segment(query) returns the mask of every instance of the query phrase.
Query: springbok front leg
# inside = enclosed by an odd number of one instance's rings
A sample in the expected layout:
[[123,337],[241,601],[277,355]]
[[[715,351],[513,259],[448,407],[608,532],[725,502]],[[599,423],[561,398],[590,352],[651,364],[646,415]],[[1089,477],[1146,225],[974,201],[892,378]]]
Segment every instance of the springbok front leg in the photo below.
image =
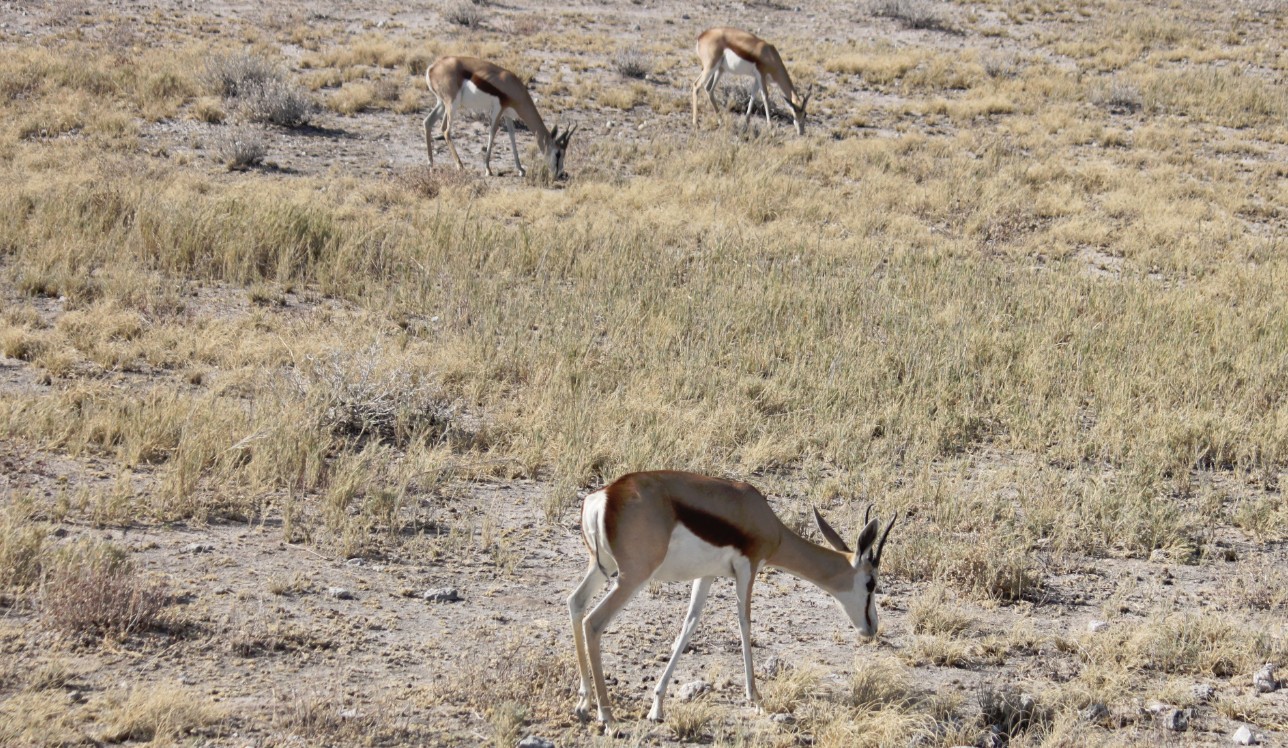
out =
[[762,101],[764,106],[767,125],[771,125],[769,98],[767,83],[764,76],[759,76],[760,90]]
[[735,580],[738,608],[738,615],[745,672],[746,699],[760,710],[760,697],[755,685],[750,633],[750,604],[752,589],[755,580],[756,570],[749,561],[744,559],[734,564]]
[[668,685],[680,656],[684,651],[696,627],[713,581],[715,577],[703,577],[694,581],[689,608],[680,632],[673,646],[673,652],[654,690],[654,701],[648,716],[649,721],[663,722],[663,703]]
[[526,171],[521,163],[517,146],[513,121],[506,117],[505,124],[511,145],[516,168],[520,176],[526,176]]

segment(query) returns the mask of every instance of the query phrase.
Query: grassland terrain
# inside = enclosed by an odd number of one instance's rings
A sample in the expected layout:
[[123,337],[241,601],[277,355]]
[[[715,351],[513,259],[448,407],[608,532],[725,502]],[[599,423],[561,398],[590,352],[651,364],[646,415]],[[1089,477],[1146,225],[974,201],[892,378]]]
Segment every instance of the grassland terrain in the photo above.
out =
[[[1271,745],[1288,745],[1288,688],[1262,693],[1254,678],[1267,662],[1288,670],[1288,9],[1275,0],[735,2],[233,2],[28,0],[0,7],[0,745],[512,745],[531,734],[565,745],[863,746],[1227,744],[1242,725]],[[689,469],[754,482],[788,523],[813,539],[812,506],[853,539],[868,503],[900,516],[881,569],[881,637],[863,643],[823,592],[779,572],[763,573],[752,606],[764,712],[744,705],[732,583],[722,579],[675,678],[664,724],[643,719],[688,597],[687,585],[656,585],[633,601],[604,638],[620,736],[574,719],[576,670],[565,600],[584,570],[578,497],[631,469]],[[430,167],[420,124],[433,103],[423,71],[448,52],[489,57],[523,76],[548,124],[577,125],[563,181],[544,174],[531,132],[518,133],[527,176],[516,174],[505,136],[483,178],[484,122],[458,124],[459,172],[439,139]],[[742,26],[776,43],[798,85],[814,85],[806,136],[797,138],[777,90],[773,123],[741,117],[748,91],[730,78],[690,126],[695,35],[715,24]],[[712,691],[683,703],[678,687],[701,678]],[[462,600],[436,603],[424,593],[450,586]]]

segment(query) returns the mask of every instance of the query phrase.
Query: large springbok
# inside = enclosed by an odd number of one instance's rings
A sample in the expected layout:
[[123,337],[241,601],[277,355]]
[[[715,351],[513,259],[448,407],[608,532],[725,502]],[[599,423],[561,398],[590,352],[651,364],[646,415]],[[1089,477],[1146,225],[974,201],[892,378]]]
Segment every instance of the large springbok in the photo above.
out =
[[433,165],[432,129],[439,118],[443,118],[442,135],[459,167],[465,169],[451,137],[454,115],[461,111],[483,113],[489,120],[489,137],[485,157],[485,172],[491,176],[490,161],[497,130],[503,121],[508,133],[517,169],[522,176],[526,173],[521,163],[516,142],[513,119],[516,115],[537,137],[538,147],[545,156],[552,174],[559,178],[564,172],[564,157],[576,125],[560,135],[558,126],[553,130],[547,129],[524,83],[513,73],[490,62],[476,58],[447,56],[439,59],[425,72],[428,86],[437,99],[436,105],[424,120],[424,129],[429,161]]
[[[714,90],[722,74],[751,77],[755,80],[764,105],[767,125],[770,121],[767,79],[772,79],[783,92],[791,109],[797,134],[803,135],[805,130],[806,108],[811,92],[807,91],[802,95],[796,91],[777,49],[771,44],[750,33],[734,28],[716,27],[702,32],[697,39],[697,54],[703,69],[692,89],[692,109],[693,127],[698,125],[698,94],[700,89],[705,89],[719,119],[720,111],[714,96]],[[750,118],[754,105],[755,97],[754,92],[748,103],[746,118]]]
[[[601,636],[612,619],[648,581],[694,581],[689,608],[667,664],[655,688],[649,720],[663,720],[663,700],[673,671],[695,628],[713,580],[720,575],[735,578],[747,700],[758,705],[750,643],[750,597],[756,574],[764,565],[773,566],[813,583],[831,595],[863,636],[876,636],[878,617],[874,594],[883,547],[895,520],[891,519],[878,541],[879,520],[866,521],[853,552],[815,509],[814,516],[819,529],[832,548],[815,545],[788,529],[772,511],[764,496],[749,484],[682,472],[660,471],[628,474],[584,498],[580,527],[590,558],[584,579],[568,599],[580,677],[578,718],[588,719],[592,686],[598,706],[598,720],[610,724],[612,717],[601,661]],[[613,589],[586,615],[591,595],[615,574]]]

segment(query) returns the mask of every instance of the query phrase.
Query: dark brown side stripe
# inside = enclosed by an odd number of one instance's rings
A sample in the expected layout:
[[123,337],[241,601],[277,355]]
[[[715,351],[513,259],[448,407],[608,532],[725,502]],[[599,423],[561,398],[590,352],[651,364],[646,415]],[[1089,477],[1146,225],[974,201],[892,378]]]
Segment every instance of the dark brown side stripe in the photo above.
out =
[[756,55],[749,49],[735,43],[731,40],[726,39],[726,44],[727,48],[734,52],[737,56],[747,61],[758,65],[758,60]]
[[754,539],[743,532],[737,527],[714,515],[683,504],[678,501],[672,501],[677,521],[702,540],[716,546],[737,548],[744,556],[750,556],[755,544]]
[[477,88],[487,94],[504,101],[505,97],[502,92],[481,76],[475,73],[471,73],[470,80]]

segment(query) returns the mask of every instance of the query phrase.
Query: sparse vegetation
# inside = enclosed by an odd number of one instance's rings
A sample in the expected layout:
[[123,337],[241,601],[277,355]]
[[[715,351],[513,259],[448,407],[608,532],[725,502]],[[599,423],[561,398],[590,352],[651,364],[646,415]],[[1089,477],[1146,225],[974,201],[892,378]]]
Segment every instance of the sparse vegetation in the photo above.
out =
[[229,130],[217,136],[213,149],[217,158],[230,170],[242,170],[260,165],[267,154],[267,145],[261,134],[254,130],[243,128]]
[[51,628],[76,638],[125,637],[147,631],[157,625],[167,601],[165,585],[141,579],[120,549],[105,545],[83,544],[65,548],[52,559],[43,579],[40,602],[41,619]]
[[[743,711],[736,634],[707,618],[683,662],[714,685],[698,704],[669,703],[670,726],[643,728],[642,714],[684,594],[666,586],[615,621],[608,646],[626,742],[841,746],[1159,742],[1159,725],[1138,706],[1155,699],[1196,711],[1189,740],[1225,739],[1236,719],[1283,740],[1283,703],[1251,692],[1251,675],[1268,661],[1287,669],[1284,482],[1288,469],[1288,264],[1283,251],[1285,114],[1283,20],[1256,4],[1039,2],[964,4],[881,0],[830,14],[825,42],[780,2],[752,2],[798,83],[817,83],[805,139],[778,120],[714,129],[688,126],[696,17],[674,3],[599,10],[458,3],[408,15],[337,6],[317,15],[272,1],[249,16],[160,5],[33,4],[11,22],[0,72],[0,604],[0,744],[49,745],[112,741],[369,744],[510,745],[533,733],[567,746],[610,742],[568,718],[577,681],[562,603],[577,569],[576,498],[624,471],[670,466],[753,481],[793,523],[816,504],[852,532],[867,501],[901,515],[881,569],[881,641],[857,644],[778,573],[757,582],[757,665],[771,653],[791,663],[760,681],[769,717]],[[477,123],[460,122],[461,172],[439,142],[435,168],[424,164],[425,66],[447,52],[487,57],[521,73],[549,124],[581,123],[559,184],[533,152],[528,177],[481,178]],[[230,711],[186,715],[155,689],[227,705]],[[727,77],[717,91],[740,123],[752,91]],[[425,589],[456,584],[467,604],[430,602]],[[1211,702],[1190,695],[1198,681],[1217,688]]]

